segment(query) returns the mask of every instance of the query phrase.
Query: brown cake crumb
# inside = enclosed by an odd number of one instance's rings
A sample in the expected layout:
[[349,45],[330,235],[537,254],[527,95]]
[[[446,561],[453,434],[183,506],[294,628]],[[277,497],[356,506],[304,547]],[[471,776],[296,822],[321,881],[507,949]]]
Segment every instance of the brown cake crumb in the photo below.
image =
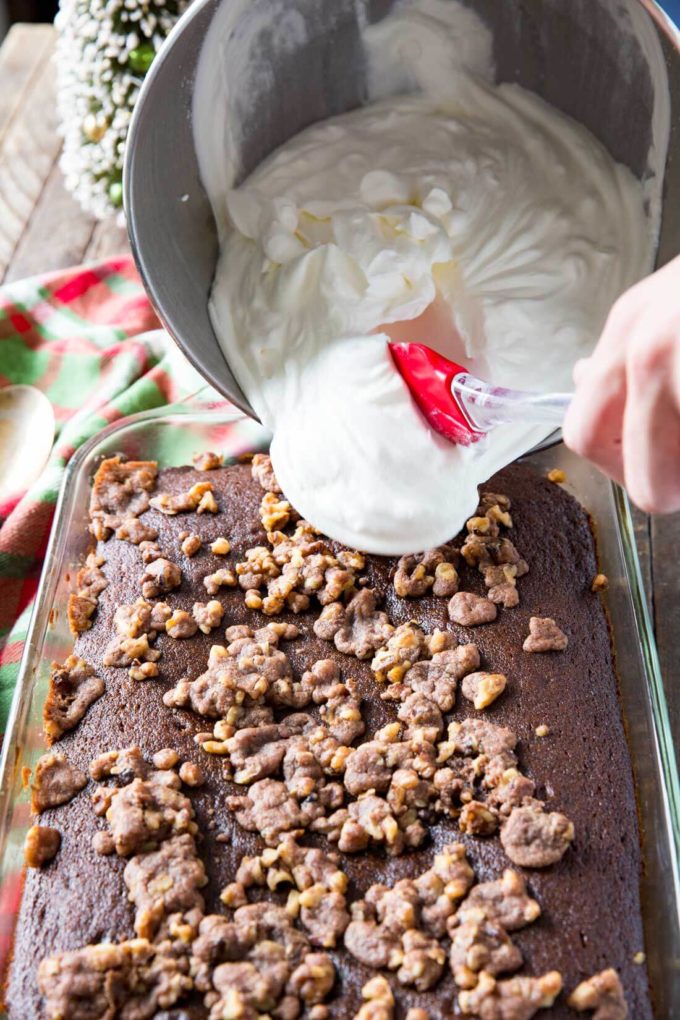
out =
[[158,535],[157,529],[136,517],[127,517],[115,531],[116,538],[138,546],[146,542],[154,542]]
[[314,624],[314,633],[323,640],[333,641],[340,652],[362,659],[370,657],[389,639],[394,629],[389,623],[387,614],[378,610],[375,593],[372,589],[366,588],[353,596],[347,606],[335,601],[324,608],[319,618]]
[[461,690],[465,698],[473,702],[475,709],[483,710],[493,703],[505,689],[507,684],[507,679],[504,674],[484,672],[473,672],[463,678]]
[[467,592],[459,592],[452,597],[449,603],[448,610],[450,620],[462,626],[469,627],[476,626],[494,621],[497,616],[497,607],[490,599]]
[[464,1013],[477,1017],[481,1020],[530,1020],[538,1010],[552,1007],[562,988],[562,978],[558,971],[552,971],[539,977],[518,976],[504,980],[497,980],[485,971],[480,971],[478,982],[474,989],[461,991],[459,995],[459,1006]]
[[607,590],[609,586],[609,581],[606,575],[601,573],[598,573],[593,580],[591,586],[591,592],[596,593]]
[[519,806],[514,807],[501,829],[500,837],[504,850],[512,862],[523,867],[546,867],[560,860],[568,848],[574,837],[574,826],[566,816],[557,812],[547,812],[542,802],[530,800]]
[[207,451],[196,455],[192,458],[192,462],[195,468],[200,471],[206,471],[215,470],[223,466],[223,456],[211,451]]
[[49,826],[31,826],[27,833],[24,845],[24,862],[28,868],[39,868],[50,862],[58,853],[61,843],[61,833],[56,829]]
[[95,475],[90,500],[90,512],[91,528],[96,538],[104,540],[127,519],[137,517],[148,509],[150,501],[149,494],[155,488],[158,469],[156,462],[123,461],[119,456],[103,460]]
[[487,917],[483,910],[469,909],[465,914],[465,919],[461,921],[459,917],[454,918],[449,927],[451,945],[449,961],[456,985],[460,988],[471,989],[477,984],[479,971],[483,971],[495,977],[500,974],[512,972],[520,968],[523,963],[522,953],[512,942],[504,927],[496,919]]
[[628,1015],[628,1010],[620,978],[614,969],[609,968],[587,979],[577,986],[567,1000],[570,1007],[578,1012],[595,1011],[592,1020],[624,1020]]
[[568,638],[552,618],[542,618],[531,616],[529,623],[530,634],[525,640],[523,644],[524,651],[534,653],[541,653],[553,651],[563,651],[568,646]]
[[198,624],[190,613],[184,610],[176,609],[168,619],[165,628],[168,635],[174,639],[186,639],[194,636],[198,629]]
[[276,493],[281,493],[281,489],[276,479],[273,469],[270,456],[267,454],[258,454],[254,455],[251,464],[251,470],[253,478],[258,482],[265,491]]
[[182,575],[179,566],[163,557],[159,557],[146,566],[146,570],[141,578],[142,594],[145,599],[152,598],[169,593],[181,584]]
[[215,629],[221,624],[224,614],[224,608],[218,600],[212,600],[207,603],[199,602],[194,603],[192,610],[193,617],[202,633],[208,634]]
[[62,665],[52,662],[48,692],[43,709],[44,729],[49,742],[56,741],[66,731],[74,728],[83,717],[90,705],[104,693],[105,687],[104,681],[96,675],[93,668],[87,663],[75,655],[70,655]]
[[180,548],[183,554],[189,558],[192,558],[200,549],[202,545],[202,540],[198,534],[191,532],[193,533],[181,533],[180,536],[181,541]]
[[59,806],[71,800],[88,782],[87,776],[68,761],[64,755],[50,752],[42,755],[35,767],[33,783],[31,789],[31,809],[33,813],[38,814],[47,809]]

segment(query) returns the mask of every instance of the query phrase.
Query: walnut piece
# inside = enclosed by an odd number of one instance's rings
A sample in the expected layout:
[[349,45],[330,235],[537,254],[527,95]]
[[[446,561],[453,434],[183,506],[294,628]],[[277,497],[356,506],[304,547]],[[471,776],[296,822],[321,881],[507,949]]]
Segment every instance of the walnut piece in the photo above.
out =
[[184,610],[176,609],[167,620],[165,627],[167,634],[174,639],[184,639],[189,638],[195,635],[198,629],[198,624],[190,613]]
[[43,717],[44,729],[49,742],[57,740],[67,731],[73,729],[81,720],[90,706],[104,693],[105,687],[104,681],[95,674],[93,667],[75,655],[70,655],[62,665],[52,662],[48,692],[43,709]]
[[195,468],[200,471],[206,471],[215,470],[223,466],[223,459],[222,455],[207,450],[206,452],[196,455],[192,458],[192,462]]
[[503,674],[484,672],[474,672],[465,676],[462,682],[461,689],[463,696],[473,703],[476,710],[483,710],[493,703],[505,689],[507,684],[507,677]]
[[56,829],[49,826],[31,826],[27,833],[24,845],[24,860],[27,867],[34,868],[39,868],[50,862],[56,856],[61,844],[61,833]]
[[115,532],[115,537],[122,541],[126,541],[132,544],[137,545],[147,542],[154,542],[158,535],[157,529],[135,517],[129,517],[124,519]]
[[64,755],[51,752],[44,753],[36,764],[31,792],[31,809],[36,815],[49,808],[53,808],[68,802],[87,784],[88,779],[85,773],[70,764]]
[[531,1020],[540,1009],[550,1008],[554,1003],[562,988],[562,978],[559,972],[553,971],[539,977],[517,976],[509,979],[498,981],[490,974],[481,970],[477,984],[473,989],[461,991],[459,995],[459,1007],[465,1015],[471,1015],[483,1020]]
[[487,598],[468,592],[457,592],[451,599],[448,606],[449,619],[453,622],[466,627],[476,626],[494,621],[497,616],[497,609],[495,604]]
[[628,1010],[622,985],[618,973],[613,969],[609,968],[583,981],[576,987],[567,1000],[568,1005],[577,1012],[594,1011],[593,1020],[625,1020],[628,1015]]
[[224,608],[218,600],[212,600],[207,603],[199,602],[194,603],[192,610],[192,614],[195,621],[202,633],[207,634],[218,627],[221,623],[224,615]]
[[142,938],[154,938],[168,915],[204,908],[203,898],[199,891],[208,881],[203,864],[197,854],[193,835],[182,833],[164,841],[157,851],[131,857],[124,870],[124,880],[129,892],[129,898],[136,908],[135,931]]
[[507,868],[503,873],[502,878],[475,885],[468,894],[459,909],[453,924],[463,923],[471,916],[477,920],[480,912],[489,919],[495,921],[509,932],[522,928],[536,920],[540,916],[541,910],[539,904],[529,896],[524,877],[517,872]]
[[396,594],[402,597],[420,597],[432,589],[434,595],[451,596],[457,591],[458,575],[455,566],[459,553],[450,546],[427,550],[425,553],[405,555],[399,559],[393,583]]
[[529,623],[530,632],[523,644],[523,651],[534,653],[543,653],[553,651],[564,651],[568,644],[568,638],[552,618],[531,617]]
[[197,533],[180,533],[181,542],[180,547],[183,554],[189,558],[193,557],[200,549],[202,545],[202,540]]
[[512,862],[523,867],[546,867],[560,860],[568,848],[574,837],[574,826],[566,816],[557,812],[547,812],[542,802],[531,800],[519,806],[514,807],[501,829],[500,839],[505,852]]
[[221,587],[232,587],[236,586],[237,581],[236,577],[232,571],[226,568],[221,568],[213,573],[204,577],[203,583],[209,595],[216,595]]
[[477,975],[482,970],[495,977],[503,973],[508,973],[519,969],[523,962],[522,952],[512,943],[504,927],[494,919],[486,916],[484,911],[471,909],[466,913],[465,920],[459,923],[458,918],[450,927],[451,946],[449,960],[454,979],[458,987],[466,989],[474,988],[478,980]]
[[279,494],[282,491],[276,479],[273,469],[270,456],[266,454],[255,454],[251,463],[251,470],[252,476],[261,486],[266,491]]
[[162,493],[154,497],[149,501],[151,506],[165,515],[173,516],[179,513],[198,511],[203,500],[212,494],[213,486],[211,482],[203,481],[194,484],[189,490],[175,494]]

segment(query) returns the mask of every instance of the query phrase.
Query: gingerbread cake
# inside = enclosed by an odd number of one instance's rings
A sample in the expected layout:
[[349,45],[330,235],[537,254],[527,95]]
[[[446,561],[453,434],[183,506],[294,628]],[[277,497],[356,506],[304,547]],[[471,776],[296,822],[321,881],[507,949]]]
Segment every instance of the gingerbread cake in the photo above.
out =
[[161,470],[154,463],[105,460],[94,479],[91,501],[92,552],[76,577],[67,612],[74,635],[74,655],[54,665],[44,713],[47,748],[32,776],[33,826],[26,841],[26,879],[5,995],[10,1020],[297,1020],[432,1020],[459,1015],[491,1020],[529,1020],[531,1016],[651,1019],[639,896],[640,855],[635,796],[592,537],[586,512],[563,489],[526,466],[513,465],[489,481],[465,530],[444,547],[395,560],[338,547],[300,519],[280,491],[267,456],[228,466],[206,454],[191,467]]

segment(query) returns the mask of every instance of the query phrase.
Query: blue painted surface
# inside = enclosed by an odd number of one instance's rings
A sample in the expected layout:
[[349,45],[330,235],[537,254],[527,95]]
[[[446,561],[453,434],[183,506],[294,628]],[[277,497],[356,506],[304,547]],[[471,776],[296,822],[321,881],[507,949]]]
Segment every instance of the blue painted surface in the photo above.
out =
[[660,5],[674,21],[680,27],[680,0],[661,0]]

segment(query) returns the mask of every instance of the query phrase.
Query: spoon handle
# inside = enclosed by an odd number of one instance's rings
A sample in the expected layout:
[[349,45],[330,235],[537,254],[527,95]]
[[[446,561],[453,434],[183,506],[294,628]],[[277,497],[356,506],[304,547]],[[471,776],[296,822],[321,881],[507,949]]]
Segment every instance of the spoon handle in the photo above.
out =
[[561,425],[574,393],[544,393],[509,389],[490,385],[466,372],[460,372],[451,380],[451,391],[462,407],[475,430],[483,433],[499,425],[517,423],[529,423]]

